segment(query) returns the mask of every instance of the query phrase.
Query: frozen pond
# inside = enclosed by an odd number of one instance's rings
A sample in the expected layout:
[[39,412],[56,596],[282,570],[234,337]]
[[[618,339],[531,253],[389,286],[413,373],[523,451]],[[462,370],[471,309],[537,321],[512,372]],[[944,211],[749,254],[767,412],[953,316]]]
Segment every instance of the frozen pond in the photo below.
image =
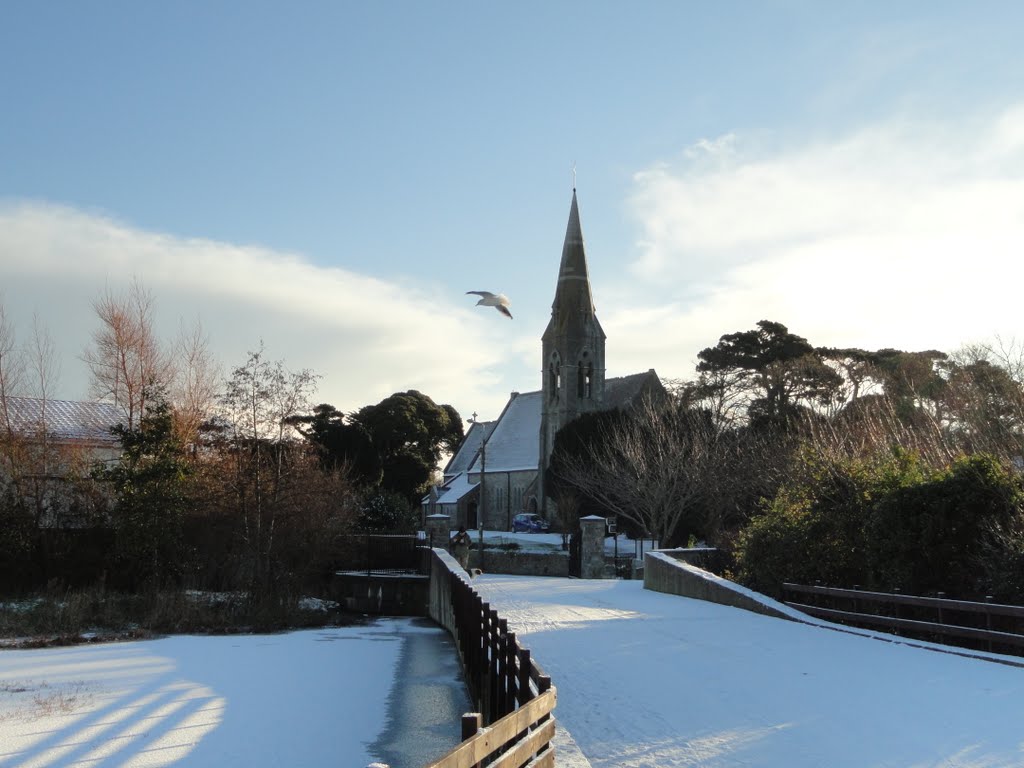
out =
[[410,620],[413,625],[396,632],[401,637],[402,647],[388,699],[387,727],[369,747],[370,752],[391,768],[418,768],[439,757],[459,743],[461,734],[461,715],[474,709],[469,697],[453,640],[449,634],[428,620]]
[[416,768],[448,751],[460,738],[460,713],[471,709],[450,635],[427,620],[385,617],[357,627],[315,629],[269,635],[175,636],[152,640],[57,648],[0,651],[0,764],[36,768],[76,765],[146,768],[161,766],[217,767],[306,766],[344,765],[362,768],[376,759],[397,768]]

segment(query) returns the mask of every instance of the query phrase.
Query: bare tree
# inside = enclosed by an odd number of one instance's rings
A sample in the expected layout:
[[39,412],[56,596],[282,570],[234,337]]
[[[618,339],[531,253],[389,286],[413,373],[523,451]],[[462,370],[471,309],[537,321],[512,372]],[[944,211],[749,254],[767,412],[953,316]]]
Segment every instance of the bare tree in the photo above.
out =
[[234,369],[221,400],[229,433],[228,442],[234,461],[230,482],[236,506],[241,516],[242,536],[247,556],[246,566],[250,589],[271,587],[274,577],[273,568],[278,517],[285,513],[297,488],[288,478],[297,451],[305,450],[304,442],[293,443],[290,439],[292,417],[308,411],[317,376],[309,370],[288,372],[281,361],[273,362],[266,360],[262,346],[250,354],[246,363]]
[[[64,486],[64,475],[69,471],[72,460],[53,439],[53,430],[49,411],[53,392],[57,385],[60,367],[52,337],[38,316],[34,314],[31,335],[26,354],[26,373],[29,380],[28,389],[34,396],[35,418],[33,425],[23,424],[22,430],[31,429],[31,433],[23,436],[22,464],[19,478],[18,489],[23,500],[32,511],[36,530],[55,523],[68,500]],[[50,553],[43,551],[44,562]]]
[[101,325],[92,335],[92,345],[85,351],[83,358],[90,370],[92,395],[98,398],[111,401],[121,409],[129,429],[135,428],[144,412],[147,392],[167,388],[172,378],[172,369],[168,356],[161,350],[153,331],[152,315],[154,300],[151,292],[144,288],[136,278],[125,293],[116,295],[107,290],[102,297],[92,304]]
[[177,371],[171,391],[171,401],[174,408],[176,428],[184,444],[195,444],[200,427],[211,416],[217,394],[219,373],[209,349],[208,339],[198,318],[191,326],[181,325],[175,347],[174,356],[177,362]]
[[684,522],[693,528],[704,528],[699,501],[706,492],[705,474],[710,471],[718,432],[707,414],[681,408],[674,402],[659,404],[646,400],[626,417],[611,424],[599,438],[586,444],[581,452],[564,456],[556,471],[560,482],[575,489],[607,510],[635,524],[667,545]]
[[22,350],[18,347],[13,324],[7,317],[4,305],[0,300],[0,426],[3,430],[5,446],[15,438],[10,414],[9,399],[18,395],[23,384],[25,364]]

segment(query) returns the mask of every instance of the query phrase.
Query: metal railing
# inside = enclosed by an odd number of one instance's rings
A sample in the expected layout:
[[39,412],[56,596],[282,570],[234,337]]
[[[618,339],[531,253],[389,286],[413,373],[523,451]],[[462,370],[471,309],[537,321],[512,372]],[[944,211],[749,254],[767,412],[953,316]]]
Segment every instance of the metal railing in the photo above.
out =
[[386,575],[426,573],[426,558],[430,555],[425,540],[416,535],[356,534],[341,537],[339,543],[340,555],[338,572],[361,573],[368,575]]

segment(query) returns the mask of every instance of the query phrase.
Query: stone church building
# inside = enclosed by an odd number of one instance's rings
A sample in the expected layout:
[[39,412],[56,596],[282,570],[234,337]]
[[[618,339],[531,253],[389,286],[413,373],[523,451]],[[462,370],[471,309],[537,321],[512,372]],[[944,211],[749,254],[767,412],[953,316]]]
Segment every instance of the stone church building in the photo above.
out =
[[510,530],[513,516],[521,512],[536,512],[544,516],[554,507],[543,486],[543,470],[549,462],[558,430],[582,413],[629,407],[647,395],[665,394],[655,370],[609,379],[605,375],[605,335],[595,312],[576,195],[574,188],[550,320],[541,340],[543,373],[541,390],[523,393],[513,392],[497,420],[486,423],[474,420],[463,441],[444,470],[444,481],[424,499],[424,514],[448,514],[452,526],[483,527],[489,530]]

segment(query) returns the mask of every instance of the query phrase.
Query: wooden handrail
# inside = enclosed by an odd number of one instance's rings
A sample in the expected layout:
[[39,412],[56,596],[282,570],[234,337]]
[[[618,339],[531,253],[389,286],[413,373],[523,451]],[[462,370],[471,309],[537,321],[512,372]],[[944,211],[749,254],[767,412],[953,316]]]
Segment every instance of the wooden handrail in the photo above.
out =
[[791,592],[822,595],[875,602],[954,610],[972,613],[1001,615],[1024,618],[1024,606],[961,600],[883,592],[865,591],[816,585],[803,585],[784,582],[783,589]]
[[[482,728],[475,734],[462,742],[438,760],[430,764],[425,768],[472,768],[485,759],[505,750],[497,761],[491,762],[490,766],[520,766],[533,755],[538,755],[545,750],[552,750],[550,742],[554,735],[554,719],[550,718],[544,723],[539,722],[552,713],[556,703],[556,689],[552,688],[517,710],[505,716],[488,727]],[[527,737],[516,741],[517,735],[527,731]]]
[[791,606],[806,613],[828,619],[850,621],[854,623],[911,630],[926,634],[933,634],[999,642],[1009,645],[1024,646],[1024,635],[970,627],[871,614],[866,614],[795,603],[786,603]]
[[[854,625],[883,628],[894,631],[903,630],[916,636],[946,640],[980,641],[990,652],[998,645],[1017,655],[1024,655],[1024,607],[1011,605],[920,596],[811,585],[783,583],[783,595],[785,604],[810,615]],[[786,599],[790,595],[807,595],[830,598],[832,605],[813,605],[806,602]],[[865,603],[891,607],[893,616],[867,613],[862,609]],[[909,616],[900,614],[900,607],[935,612],[936,621],[926,621],[919,610]],[[955,619],[965,614],[984,618],[984,627],[970,626],[970,621],[957,623]],[[1013,620],[1010,626],[1000,629],[994,628],[993,617],[1002,617],[1004,621]],[[835,606],[837,600],[852,602],[852,610]],[[1007,627],[1017,631],[1004,631]]]
[[462,570],[448,556],[441,556],[435,549],[431,575],[432,607],[435,601],[445,609],[431,613],[449,629],[456,641],[472,696],[481,711],[462,716],[463,742],[427,768],[475,768],[485,760],[488,766],[544,768],[555,764],[553,741],[555,720],[552,714],[557,698],[555,687],[528,650],[522,646],[503,618],[472,587]]

